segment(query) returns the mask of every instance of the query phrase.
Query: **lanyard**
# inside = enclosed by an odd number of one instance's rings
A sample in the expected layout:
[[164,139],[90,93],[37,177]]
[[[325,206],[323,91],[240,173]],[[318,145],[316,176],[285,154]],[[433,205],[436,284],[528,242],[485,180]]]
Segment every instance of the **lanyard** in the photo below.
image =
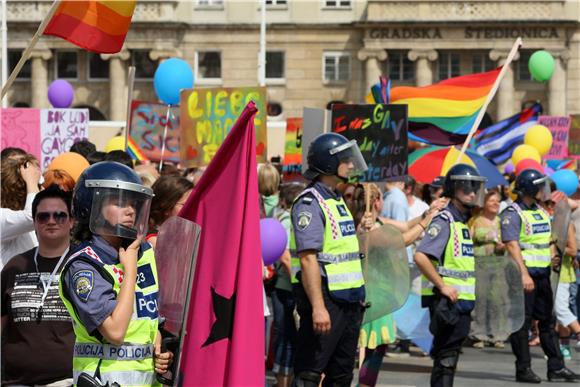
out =
[[39,274],[39,279],[43,286],[43,293],[40,304],[38,309],[42,309],[49,290],[50,286],[53,281],[60,266],[69,251],[69,247],[66,249],[60,258],[56,266],[46,282],[43,278],[38,268],[37,255],[38,257],[38,246],[35,251],[34,258],[37,273]]

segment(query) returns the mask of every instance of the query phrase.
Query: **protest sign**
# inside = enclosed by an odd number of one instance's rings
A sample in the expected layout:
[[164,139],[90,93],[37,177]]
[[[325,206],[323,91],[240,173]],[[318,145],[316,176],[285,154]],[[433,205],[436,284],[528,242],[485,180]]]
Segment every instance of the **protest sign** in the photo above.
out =
[[303,108],[303,131],[301,140],[302,148],[302,173],[308,169],[307,160],[308,151],[311,143],[317,136],[323,133],[330,132],[331,129],[330,124],[330,111],[324,109],[310,108]]
[[288,118],[286,121],[285,148],[284,153],[283,165],[290,165],[301,164],[302,156],[302,134],[303,118]]
[[71,146],[75,143],[89,138],[89,113],[88,109],[41,109],[40,116],[41,158],[40,162],[42,170],[46,169],[53,159],[60,154],[69,151]]
[[543,157],[546,159],[560,159],[568,157],[568,139],[571,120],[569,116],[539,116],[537,124],[545,126],[549,129],[553,137],[553,142],[548,154]]
[[1,145],[2,149],[9,147],[15,147],[20,148],[33,155],[40,161],[40,109],[28,108],[8,108],[6,109],[1,109]]
[[569,134],[569,142],[568,147],[569,157],[576,159],[580,159],[580,114],[575,115],[571,115],[571,122]]
[[266,148],[267,140],[266,126],[267,122],[266,101],[266,88],[246,87],[244,88],[214,88],[182,90],[180,106],[181,111],[180,118],[181,135],[180,140],[180,149],[181,159],[185,167],[196,167],[208,165],[241,113],[250,101],[254,101],[258,109],[254,122],[256,133],[256,153],[258,162],[265,162],[267,158]]
[[350,140],[356,140],[368,167],[367,171],[359,180],[363,182],[371,182],[395,180],[408,174],[407,145],[408,118],[406,105],[392,105],[378,104],[374,105],[344,104],[334,104],[332,108],[332,131],[343,135]]
[[131,137],[147,159],[154,161],[160,161],[163,142],[164,129],[167,123],[167,134],[165,140],[165,144],[164,161],[180,162],[180,152],[179,148],[180,140],[180,111],[179,107],[171,107],[168,121],[167,116],[168,106],[163,104],[151,102],[139,101],[132,101],[131,107],[130,134]]

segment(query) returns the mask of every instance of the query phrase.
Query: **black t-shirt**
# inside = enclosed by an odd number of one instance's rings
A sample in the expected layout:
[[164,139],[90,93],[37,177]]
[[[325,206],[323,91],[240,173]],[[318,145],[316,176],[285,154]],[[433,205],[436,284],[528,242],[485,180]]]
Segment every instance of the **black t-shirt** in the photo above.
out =
[[[34,260],[35,248],[12,258],[1,271],[2,319],[6,319],[6,326],[2,333],[2,384],[46,384],[72,377],[72,361],[75,338],[71,318],[58,293],[58,275],[56,275],[51,284],[41,312],[37,313],[44,289],[41,280],[41,275],[45,283],[56,266],[60,257],[48,258],[37,256],[38,272]],[[62,261],[60,269],[64,266]]]

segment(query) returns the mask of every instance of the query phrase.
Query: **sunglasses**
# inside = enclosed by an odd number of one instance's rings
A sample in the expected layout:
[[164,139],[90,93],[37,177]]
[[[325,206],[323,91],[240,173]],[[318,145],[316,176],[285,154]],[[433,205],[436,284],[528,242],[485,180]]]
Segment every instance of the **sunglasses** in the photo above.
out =
[[49,222],[50,218],[52,217],[57,224],[61,224],[65,223],[68,219],[69,215],[65,212],[59,211],[55,211],[57,212],[40,212],[36,214],[36,221],[41,224],[45,224]]

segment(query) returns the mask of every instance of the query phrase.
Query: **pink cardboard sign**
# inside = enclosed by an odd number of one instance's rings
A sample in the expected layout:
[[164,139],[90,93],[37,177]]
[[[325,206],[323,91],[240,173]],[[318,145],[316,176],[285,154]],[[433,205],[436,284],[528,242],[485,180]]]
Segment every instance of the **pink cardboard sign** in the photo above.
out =
[[28,108],[8,108],[6,109],[0,109],[1,121],[1,148],[4,149],[8,147],[18,147],[33,155],[40,161],[40,109]]
[[552,146],[548,154],[543,157],[546,159],[560,159],[568,157],[568,141],[571,118],[568,116],[539,116],[537,124],[545,126],[549,129],[552,134],[553,138]]

